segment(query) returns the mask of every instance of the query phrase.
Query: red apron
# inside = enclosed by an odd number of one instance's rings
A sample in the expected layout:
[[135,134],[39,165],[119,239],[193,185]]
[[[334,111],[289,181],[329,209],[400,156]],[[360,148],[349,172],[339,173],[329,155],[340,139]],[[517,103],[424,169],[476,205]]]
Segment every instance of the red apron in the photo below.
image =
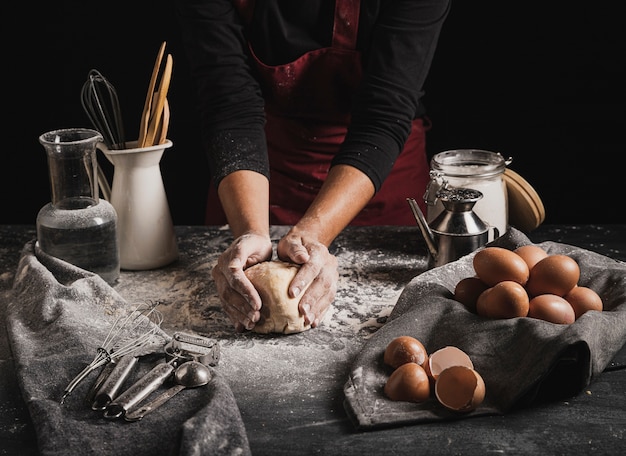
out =
[[[356,48],[360,0],[336,0],[332,45],[303,55],[293,62],[277,66],[268,66],[255,57],[261,78],[266,108],[266,133],[270,166],[270,223],[277,225],[293,225],[298,222],[318,193],[328,173],[331,161],[338,151],[345,137],[350,120],[350,99],[362,77],[361,57]],[[406,197],[414,197],[421,205],[423,192],[429,180],[429,171],[425,148],[425,130],[421,118],[413,121],[410,135],[390,174],[372,200],[352,221],[351,225],[416,225]],[[211,185],[207,207],[206,220],[207,225],[220,225],[226,222],[215,187]],[[255,0],[232,0],[244,18],[250,21]]]

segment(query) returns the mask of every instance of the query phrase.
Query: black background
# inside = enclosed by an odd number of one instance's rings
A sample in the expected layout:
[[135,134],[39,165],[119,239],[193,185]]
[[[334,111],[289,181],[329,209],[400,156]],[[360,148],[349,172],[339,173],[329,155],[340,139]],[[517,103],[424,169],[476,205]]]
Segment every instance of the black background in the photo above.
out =
[[[623,185],[626,173],[620,165],[626,151],[625,36],[620,2],[606,1],[592,3],[555,1],[518,2],[454,0],[425,89],[425,101],[433,126],[428,135],[428,154],[456,148],[480,148],[499,152],[514,159],[510,167],[528,180],[542,198],[546,211],[546,223],[626,223]],[[0,189],[2,197],[1,224],[34,224],[38,210],[51,199],[45,151],[38,141],[39,135],[54,128],[91,127],[80,103],[80,90],[91,68],[98,69],[116,88],[122,107],[127,140],[136,140],[141,112],[156,54],[163,40],[174,59],[174,73],[168,97],[173,115],[168,136],[175,145],[162,156],[161,169],[175,224],[202,224],[209,172],[199,147],[199,131],[191,82],[172,2],[143,0],[98,2],[84,1],[47,2],[44,6],[23,5],[5,15],[5,28],[12,21],[17,33],[5,39],[5,73],[3,131]],[[112,172],[100,154],[106,173]]]

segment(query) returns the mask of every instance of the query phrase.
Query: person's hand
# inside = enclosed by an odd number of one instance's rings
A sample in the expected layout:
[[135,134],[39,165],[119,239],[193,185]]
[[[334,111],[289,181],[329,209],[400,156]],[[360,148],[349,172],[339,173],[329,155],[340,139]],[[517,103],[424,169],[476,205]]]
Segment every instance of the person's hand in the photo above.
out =
[[330,253],[325,245],[316,240],[314,236],[299,231],[295,226],[279,241],[277,250],[278,256],[281,260],[301,264],[300,268],[290,285],[288,291],[289,296],[293,298],[299,296],[310,282],[310,285],[303,294],[299,302],[299,311],[304,316],[305,324],[310,324],[312,328],[316,328],[323,319],[326,312],[334,300],[339,276],[337,259]]
[[260,317],[260,311],[262,304],[259,294],[245,274],[244,269],[260,262],[270,259],[272,255],[272,244],[269,237],[256,234],[246,234],[237,238],[220,256],[217,263],[212,270],[212,277],[215,282],[222,305],[229,318],[234,325],[236,331],[241,332],[245,329],[252,329]]

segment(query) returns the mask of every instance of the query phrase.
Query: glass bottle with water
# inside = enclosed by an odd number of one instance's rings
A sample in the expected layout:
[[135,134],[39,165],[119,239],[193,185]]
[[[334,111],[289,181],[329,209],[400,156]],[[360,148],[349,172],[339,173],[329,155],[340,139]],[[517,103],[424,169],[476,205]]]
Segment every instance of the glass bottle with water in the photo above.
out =
[[108,201],[99,198],[96,145],[104,139],[97,131],[83,128],[73,128],[52,131],[42,134],[39,139],[47,154],[51,189],[51,201],[40,210],[37,217],[37,240],[40,248],[45,252],[81,268],[99,274],[108,284],[114,284],[119,277],[120,269],[116,211]]

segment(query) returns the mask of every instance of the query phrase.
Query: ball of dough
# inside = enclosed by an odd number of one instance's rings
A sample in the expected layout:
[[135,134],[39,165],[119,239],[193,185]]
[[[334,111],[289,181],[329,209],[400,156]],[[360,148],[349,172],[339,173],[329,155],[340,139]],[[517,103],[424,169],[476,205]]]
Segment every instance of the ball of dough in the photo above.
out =
[[291,299],[288,295],[288,287],[299,269],[300,265],[277,260],[259,263],[247,269],[245,273],[257,290],[262,300],[261,317],[252,330],[262,334],[275,333],[291,334],[305,331],[311,327],[304,322],[304,317],[299,313],[298,306],[301,295]]

